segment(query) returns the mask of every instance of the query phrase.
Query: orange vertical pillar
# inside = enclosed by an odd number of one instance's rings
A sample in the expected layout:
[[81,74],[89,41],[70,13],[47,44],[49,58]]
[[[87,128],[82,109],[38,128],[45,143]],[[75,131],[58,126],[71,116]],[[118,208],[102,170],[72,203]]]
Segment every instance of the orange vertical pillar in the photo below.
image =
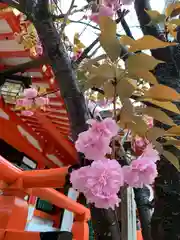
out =
[[26,223],[28,212],[28,206],[27,202],[20,198],[15,196],[7,196],[1,195],[0,198],[0,229],[9,229],[20,230],[24,230]]

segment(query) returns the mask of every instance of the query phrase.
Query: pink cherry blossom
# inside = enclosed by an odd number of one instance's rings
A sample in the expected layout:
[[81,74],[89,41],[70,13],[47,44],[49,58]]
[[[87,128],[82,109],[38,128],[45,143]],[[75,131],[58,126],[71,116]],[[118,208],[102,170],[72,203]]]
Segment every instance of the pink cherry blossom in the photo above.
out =
[[144,184],[145,185],[149,185],[153,183],[158,173],[157,172],[157,168],[156,164],[152,161],[148,159],[145,160],[141,158],[137,158],[139,159],[132,161],[131,165],[129,166],[124,166],[123,168],[124,178],[125,184],[126,182],[129,186],[137,188],[142,188]]
[[99,16],[103,16],[112,17],[114,15],[114,11],[113,11],[112,7],[107,6],[103,5],[100,5],[99,10],[99,12],[95,13],[94,13],[90,16],[90,20],[94,21],[95,23],[99,23]]
[[33,100],[32,99],[22,98],[24,99],[19,99],[16,101],[16,105],[19,106],[25,107],[30,106],[33,104]]
[[77,151],[84,153],[85,157],[90,160],[98,160],[105,156],[108,152],[109,154],[111,149],[110,149],[109,145],[112,137],[116,135],[118,131],[119,128],[114,120],[110,118],[108,118],[102,121],[92,120],[94,119],[88,120],[88,124],[92,125],[91,126],[88,130],[84,132],[79,134],[78,138],[75,144]]
[[107,118],[103,120],[103,122],[108,130],[111,132],[111,136],[113,137],[118,134],[119,128],[119,127],[116,123],[116,121],[111,118]]
[[150,160],[154,162],[156,162],[160,160],[160,157],[158,151],[154,149],[152,144],[148,144],[146,148],[144,150],[142,154],[139,158],[144,160],[145,161]]
[[105,5],[113,8],[113,10],[117,11],[120,7],[121,5],[120,0],[104,0],[104,3]]
[[80,133],[76,142],[75,145],[77,151],[80,152],[84,153],[85,157],[90,160],[98,160],[105,156],[108,152],[109,154],[111,149],[110,150],[109,144],[110,142],[108,138],[104,138],[90,130]]
[[88,124],[92,125],[91,126],[91,129],[93,133],[103,136],[101,137],[106,137],[110,139],[116,135],[117,135],[119,128],[115,121],[111,118],[107,118],[102,121],[92,120],[94,119],[88,120]]
[[33,112],[29,110],[20,111],[22,112],[20,113],[24,116],[30,117],[30,116],[34,115],[34,112]]
[[38,93],[38,91],[34,88],[27,88],[29,89],[24,89],[24,94],[25,98],[30,98],[31,99],[37,97]]
[[44,97],[39,97],[35,99],[35,104],[39,106],[41,106],[48,105],[49,101],[49,99]]
[[98,24],[99,22],[99,13],[92,13],[89,18],[90,20]]
[[91,166],[83,167],[78,170],[72,172],[71,175],[70,180],[74,189],[76,189],[84,194],[88,202],[94,203],[96,207],[101,208],[113,208],[120,203],[117,194],[119,191],[121,186],[123,186],[124,182],[123,174],[122,169],[118,162],[116,160],[104,159],[92,163]]
[[105,16],[112,17],[114,13],[114,12],[112,8],[113,7],[109,7],[105,5],[100,5],[99,10],[99,16]]
[[16,104],[18,106],[23,106],[24,99],[17,99]]
[[118,207],[119,206],[120,200],[117,194],[111,194],[107,192],[108,193],[98,196],[98,193],[96,196],[93,194],[89,192],[86,194],[85,195],[88,203],[94,203],[96,208],[102,208],[107,209],[112,208],[114,211],[115,207]]

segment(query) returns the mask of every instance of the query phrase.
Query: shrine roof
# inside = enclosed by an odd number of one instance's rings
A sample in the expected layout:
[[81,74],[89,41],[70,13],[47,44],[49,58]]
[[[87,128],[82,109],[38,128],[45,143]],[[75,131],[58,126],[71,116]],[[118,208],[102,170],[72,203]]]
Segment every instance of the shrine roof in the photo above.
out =
[[[76,153],[73,143],[69,140],[70,134],[70,127],[67,112],[53,73],[53,72],[49,64],[44,63],[35,68],[31,68],[22,73],[16,73],[16,75],[20,75],[26,77],[31,77],[32,81],[32,86],[38,87],[46,89],[48,98],[50,100],[48,108],[43,112],[37,111],[32,117],[23,116],[18,110],[17,112],[12,104],[6,104],[1,97],[0,104],[0,138],[2,138],[14,147],[28,155],[31,158],[41,163],[45,162],[50,167],[54,167],[76,163]],[[0,11],[0,75],[2,76],[4,70],[14,68],[20,64],[24,64],[32,62],[32,60],[40,58],[32,53],[31,49],[25,49],[24,44],[17,41],[17,34],[21,34],[19,15],[15,13],[12,9],[5,11]],[[4,7],[4,4],[0,4],[0,8]]]

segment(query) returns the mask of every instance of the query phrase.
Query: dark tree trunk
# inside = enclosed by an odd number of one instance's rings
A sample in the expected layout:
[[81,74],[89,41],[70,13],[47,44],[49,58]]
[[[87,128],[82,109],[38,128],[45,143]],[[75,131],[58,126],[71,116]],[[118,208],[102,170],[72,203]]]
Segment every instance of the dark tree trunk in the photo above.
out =
[[152,240],[151,235],[151,215],[152,217],[151,210],[151,206],[149,200],[149,189],[146,187],[142,188],[144,189],[134,189],[135,199],[139,215],[139,219],[141,223],[141,226],[143,238],[145,240]]
[[[180,239],[180,230],[179,226],[180,218],[180,175],[178,171],[165,159],[161,156],[161,160],[158,165],[158,176],[155,182],[155,198],[154,213],[152,218],[151,227],[151,232],[153,240],[167,240],[171,239],[176,240]],[[166,62],[162,64],[159,64],[155,70],[155,74],[159,82],[160,83],[176,89],[177,92],[180,92],[180,81],[179,77],[180,59],[180,47],[178,44],[177,46],[160,49],[158,49],[151,51],[152,55],[156,58]],[[149,22],[149,18],[144,9],[148,9],[150,8],[148,0],[135,0],[135,8],[142,30],[144,34],[152,35],[160,39],[164,39],[159,30],[157,26],[149,27],[147,25]],[[180,116],[178,116],[169,112],[168,113],[173,119],[176,124],[180,125]],[[180,156],[180,151],[175,148],[176,147],[171,146],[168,150],[178,157]],[[168,127],[161,124],[157,124],[157,126],[162,127]]]

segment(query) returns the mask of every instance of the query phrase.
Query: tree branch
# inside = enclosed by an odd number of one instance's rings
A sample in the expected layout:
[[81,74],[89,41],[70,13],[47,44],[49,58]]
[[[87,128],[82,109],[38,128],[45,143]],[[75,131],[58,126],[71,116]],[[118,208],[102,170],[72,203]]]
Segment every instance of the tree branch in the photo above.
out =
[[125,32],[127,36],[131,37],[133,40],[134,38],[128,25],[125,19],[125,16],[128,12],[127,11],[125,12],[126,14],[124,14],[121,10],[120,8],[117,12],[118,17]]
[[99,37],[95,39],[83,52],[80,56],[75,62],[75,66],[77,66],[86,58],[88,54],[92,49],[99,41]]
[[67,21],[70,14],[71,14],[72,8],[73,10],[75,0],[71,0],[71,3],[69,8],[67,12],[64,16],[64,18],[63,22],[61,26],[60,36],[61,36],[66,26]]

